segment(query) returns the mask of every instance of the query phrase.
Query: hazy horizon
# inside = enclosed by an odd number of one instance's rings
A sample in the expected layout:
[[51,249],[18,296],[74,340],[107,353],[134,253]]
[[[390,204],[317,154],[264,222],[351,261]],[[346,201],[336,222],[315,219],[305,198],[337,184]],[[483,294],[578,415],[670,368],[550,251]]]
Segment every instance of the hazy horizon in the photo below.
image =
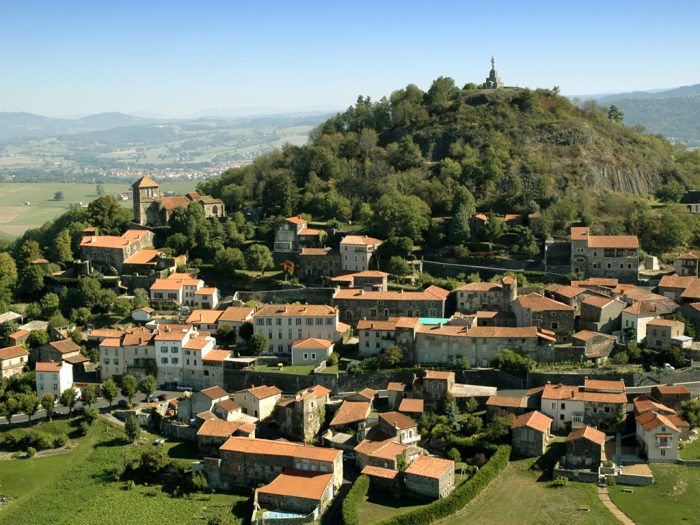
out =
[[482,82],[489,72],[491,55],[495,55],[498,71],[507,85],[535,88],[559,86],[562,93],[570,96],[664,89],[698,83],[700,35],[694,26],[700,12],[700,5],[689,1],[676,2],[671,8],[655,2],[593,2],[578,6],[545,1],[525,5],[512,0],[489,6],[446,2],[404,2],[399,6],[358,2],[348,6],[316,2],[243,5],[211,1],[194,5],[178,2],[151,2],[147,4],[126,1],[116,4],[77,2],[16,4],[5,7],[0,26],[0,43],[4,50],[0,64],[8,80],[0,85],[0,112],[21,111],[54,117],[79,116],[108,112],[181,118],[213,109],[269,109],[283,113],[322,107],[331,111],[349,106],[361,94],[377,99],[412,82],[427,90],[432,80],[442,75],[454,78],[458,85]]

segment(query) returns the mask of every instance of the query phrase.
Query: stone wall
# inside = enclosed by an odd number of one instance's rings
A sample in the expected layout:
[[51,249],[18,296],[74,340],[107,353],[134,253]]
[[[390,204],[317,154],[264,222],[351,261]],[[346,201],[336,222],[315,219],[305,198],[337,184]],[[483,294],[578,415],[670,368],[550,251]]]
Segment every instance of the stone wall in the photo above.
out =
[[298,302],[308,304],[331,304],[335,288],[310,288],[301,287],[297,288],[292,288],[276,290],[256,291],[237,291],[233,300],[239,300],[244,303],[253,300],[259,301],[263,303],[277,304],[281,304]]
[[597,483],[599,478],[597,471],[583,470],[569,469],[561,468],[558,464],[553,470],[553,479],[560,477],[566,478],[572,481],[586,482],[591,483]]
[[[570,372],[532,372],[528,374],[527,384],[528,388],[542,386],[548,382],[555,384],[560,383],[570,385],[583,385],[585,377],[601,379],[623,379],[627,387],[636,386],[653,386],[659,384],[667,384],[693,382],[700,381],[700,368],[691,368],[670,372],[661,371],[638,374],[602,373],[595,369],[581,370]],[[688,386],[693,390],[694,386]]]
[[615,482],[619,484],[635,486],[649,486],[654,484],[653,476],[645,476],[641,475],[631,474],[618,473],[615,477]]
[[197,439],[197,431],[195,428],[166,420],[161,421],[161,427],[160,434],[164,436],[183,440],[196,441]]

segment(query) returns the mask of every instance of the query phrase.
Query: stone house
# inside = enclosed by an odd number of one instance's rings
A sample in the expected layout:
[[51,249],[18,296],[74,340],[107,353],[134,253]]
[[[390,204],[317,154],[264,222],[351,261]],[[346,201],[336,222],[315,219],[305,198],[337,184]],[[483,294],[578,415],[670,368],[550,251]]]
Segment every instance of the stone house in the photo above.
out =
[[387,393],[387,405],[392,409],[397,409],[399,405],[402,401],[408,395],[407,389],[407,385],[403,383],[397,382],[389,382],[386,389]]
[[100,236],[94,235],[82,237],[80,244],[81,259],[90,261],[93,267],[104,270],[109,270],[114,268],[117,272],[121,272],[125,263],[129,258],[145,248],[152,247],[154,235],[150,230],[127,230],[123,235],[117,236],[104,235]]
[[257,489],[254,496],[256,509],[260,508],[290,514],[299,514],[305,516],[312,514],[316,517],[320,516],[332,500],[335,494],[335,488],[333,482],[333,475],[329,473],[308,472],[289,469],[281,473],[271,482]]
[[232,421],[237,420],[239,415],[242,414],[242,407],[229,398],[222,399],[214,403],[210,410],[220,419],[224,421]]
[[318,433],[321,427],[321,421],[320,416],[322,404],[318,400],[314,391],[310,389],[301,392],[293,397],[279,400],[275,408],[275,420],[282,434],[292,439],[307,442],[311,441]]
[[685,325],[680,321],[668,319],[654,319],[647,324],[647,330],[645,342],[645,347],[657,350],[664,350],[669,348],[674,345],[679,346],[678,338],[684,335]]
[[354,448],[356,463],[359,471],[370,465],[375,467],[393,470],[399,470],[399,464],[402,460],[407,465],[411,460],[409,455],[417,456],[416,449],[397,442],[394,439],[385,437],[382,433],[377,433],[375,438],[364,439]]
[[445,314],[445,305],[450,292],[436,286],[431,286],[420,292],[404,291],[390,291],[386,292],[374,291],[366,291],[362,289],[336,289],[333,298],[333,304],[340,309],[342,319],[350,323],[363,319],[388,319],[392,317],[419,317],[442,318]]
[[681,431],[667,416],[653,411],[650,411],[636,416],[636,435],[637,441],[650,463],[655,462],[667,462],[671,463],[675,462],[678,457],[678,448]]
[[576,316],[580,315],[580,309],[581,303],[588,295],[588,291],[584,288],[573,286],[554,283],[547,286],[544,290],[544,295],[549,298],[561,303],[565,304],[573,308]]
[[357,272],[346,274],[338,275],[330,279],[332,285],[344,288],[349,288],[362,289],[368,291],[380,291],[384,292],[388,291],[388,278],[389,274],[385,272],[374,270],[368,270],[366,271]]
[[406,414],[413,418],[418,418],[425,412],[424,401],[423,399],[411,398],[403,398],[400,403],[397,410],[401,413]]
[[536,293],[532,293],[519,297],[513,302],[512,308],[516,318],[517,327],[535,326],[539,328],[555,332],[559,342],[567,340],[574,331],[575,312],[571,306],[553,300]]
[[249,423],[233,422],[216,419],[208,419],[201,424],[196,434],[199,453],[204,456],[218,456],[219,448],[225,443],[227,439],[233,436],[240,436],[244,437],[255,438],[255,426]]
[[404,481],[407,491],[415,496],[435,499],[447,497],[454,489],[454,461],[428,456],[419,456],[404,472]]
[[330,427],[337,430],[352,427],[356,427],[366,421],[371,411],[371,403],[367,401],[351,401],[345,400],[339,407],[330,423]]
[[358,321],[356,327],[359,343],[359,353],[363,356],[375,356],[394,346],[399,346],[405,349],[413,347],[416,330],[420,323],[420,319],[416,317],[391,317],[386,320],[367,320],[363,319]]
[[297,216],[287,218],[283,224],[279,226],[275,234],[275,238],[273,248],[273,253],[278,254],[278,258],[286,256],[293,257],[299,251],[302,246],[320,245],[323,233],[319,230],[308,228],[308,222],[302,218]]
[[615,278],[622,282],[636,283],[638,279],[639,261],[639,241],[637,236],[591,236],[589,227],[571,227],[571,272],[575,274],[582,274],[586,277]]
[[500,416],[507,413],[511,413],[517,416],[530,412],[528,404],[529,404],[527,396],[519,396],[493,395],[486,400],[486,410],[489,418]]
[[515,452],[523,456],[539,456],[545,453],[547,443],[551,435],[551,428],[553,419],[538,411],[533,411],[518,416],[511,427],[512,433],[512,445]]
[[696,251],[691,251],[680,255],[675,259],[674,263],[675,273],[679,276],[689,276],[700,277],[700,252]]
[[645,338],[648,323],[655,319],[660,318],[660,314],[655,305],[639,301],[624,309],[621,316],[621,327],[623,332],[631,330],[636,334],[636,342],[641,343]]
[[323,277],[337,275],[341,270],[341,257],[339,252],[329,247],[320,248],[306,247],[302,247],[301,251],[298,255],[298,270],[297,274],[303,279],[310,280],[321,281]]
[[373,403],[375,396],[376,398],[377,392],[373,389],[369,388],[365,388],[356,392],[352,392],[344,396],[344,400],[358,402],[366,402]]
[[680,410],[682,401],[687,401],[691,399],[691,391],[685,385],[660,385],[652,387],[651,396],[659,402],[675,410]]
[[622,301],[603,296],[595,295],[587,295],[581,302],[579,324],[581,329],[611,334],[621,329],[621,324],[622,312],[627,308],[627,304]]
[[308,472],[331,474],[333,487],[338,490],[343,480],[342,451],[283,441],[275,441],[266,439],[234,437],[228,439],[219,449],[220,459],[213,468],[207,468],[207,474],[213,473],[215,483],[223,488],[256,486],[261,483],[269,483],[286,470],[296,470]]
[[700,277],[694,276],[664,275],[661,279],[658,285],[658,293],[678,303],[686,303],[697,302],[700,298]]
[[282,391],[278,388],[274,386],[260,386],[253,387],[232,393],[235,402],[241,406],[244,414],[247,414],[262,420],[266,419],[273,414],[275,407],[281,396]]
[[181,400],[178,406],[178,411],[177,416],[180,421],[188,421],[194,418],[196,414],[207,411],[213,411],[215,405],[219,402],[229,400],[229,394],[222,388],[218,386],[214,386],[195,392]]
[[417,423],[409,417],[397,412],[387,412],[378,415],[378,429],[384,434],[392,437],[396,442],[407,445],[412,445],[416,444],[420,441],[421,437],[418,431]]
[[374,255],[377,249],[382,243],[382,241],[365,235],[347,235],[340,241],[341,271],[354,272],[360,272],[369,270],[370,262]]
[[461,285],[454,290],[457,310],[466,313],[474,313],[481,310],[501,312],[505,312],[510,311],[512,302],[517,298],[517,281],[510,277],[504,277],[501,283],[482,282],[472,283]]
[[554,419],[554,430],[561,430],[588,425],[598,426],[602,425],[613,428],[615,423],[621,419],[626,409],[626,400],[624,381],[596,380],[586,379],[584,387],[576,386],[546,384],[541,399],[541,411]]
[[334,344],[332,341],[314,338],[305,339],[296,341],[292,344],[291,365],[319,365],[327,360],[333,352]]
[[566,452],[563,463],[565,468],[576,469],[589,469],[596,472],[604,458],[605,434],[590,426],[584,426],[572,431],[568,436],[566,442]]
[[204,386],[210,386],[222,384],[224,383],[224,363],[232,354],[232,350],[213,349],[202,356],[201,374],[202,372],[201,384]]
[[80,354],[81,347],[75,343],[72,339],[65,339],[63,340],[53,341],[32,351],[35,357],[35,361],[49,362],[52,361],[59,362],[66,358],[75,356]]
[[15,375],[22,373],[28,362],[29,357],[29,353],[23,346],[12,346],[4,348],[0,348],[0,379],[10,378]]
[[588,330],[581,330],[572,336],[572,346],[583,349],[583,357],[587,360],[598,362],[608,358],[615,346],[616,338],[610,335]]

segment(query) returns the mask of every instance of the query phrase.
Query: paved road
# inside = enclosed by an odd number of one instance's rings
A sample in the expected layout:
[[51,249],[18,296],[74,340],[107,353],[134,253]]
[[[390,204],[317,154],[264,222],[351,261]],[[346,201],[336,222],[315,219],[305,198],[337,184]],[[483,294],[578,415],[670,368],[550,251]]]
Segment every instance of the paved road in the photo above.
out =
[[[104,398],[99,398],[93,406],[97,408],[102,412],[109,411],[109,404]],[[54,410],[54,413],[56,417],[67,416],[68,412],[68,408],[57,403]],[[11,418],[11,424],[24,423],[28,422],[28,417],[24,414],[17,414]],[[164,394],[170,399],[182,395],[182,392],[174,391],[161,391],[154,392],[154,395]],[[31,418],[32,422],[46,419],[46,410],[40,409]],[[132,400],[133,404],[144,402],[144,394],[138,393]],[[112,408],[117,408],[119,401],[127,399],[123,396],[119,395],[112,403]],[[72,412],[80,411],[86,408],[82,402],[78,402]],[[8,424],[7,418],[0,416],[0,427]]]

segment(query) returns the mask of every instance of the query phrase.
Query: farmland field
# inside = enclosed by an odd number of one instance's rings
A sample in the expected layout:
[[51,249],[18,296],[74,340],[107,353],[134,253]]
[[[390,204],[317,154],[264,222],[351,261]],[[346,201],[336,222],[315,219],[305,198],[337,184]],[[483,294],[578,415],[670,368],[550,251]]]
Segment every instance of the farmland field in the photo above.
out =
[[[11,239],[22,235],[26,230],[37,227],[48,221],[52,220],[69,209],[70,203],[82,201],[88,203],[96,198],[96,184],[86,183],[64,183],[48,182],[46,183],[0,183],[0,239]],[[164,182],[161,188],[164,191],[173,191],[177,194],[183,194],[194,189],[197,182],[191,181]],[[105,192],[109,195],[127,190],[130,183],[125,180],[125,184],[104,184]],[[54,201],[54,194],[59,191],[63,191],[64,197],[63,201]],[[123,206],[132,207],[132,201],[122,201]]]

